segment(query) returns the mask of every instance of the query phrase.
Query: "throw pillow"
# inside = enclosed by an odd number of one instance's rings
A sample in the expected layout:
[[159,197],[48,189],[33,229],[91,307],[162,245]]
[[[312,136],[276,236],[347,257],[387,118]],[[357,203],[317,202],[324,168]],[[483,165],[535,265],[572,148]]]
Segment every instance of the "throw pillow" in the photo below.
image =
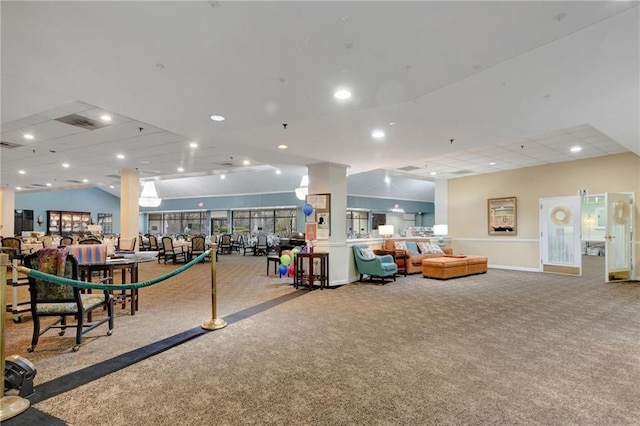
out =
[[420,253],[426,254],[430,253],[431,249],[431,245],[429,243],[423,242],[418,242],[417,245],[420,251]]
[[395,241],[394,243],[395,249],[400,250],[407,250],[407,246],[405,242],[403,241]]
[[431,253],[434,254],[439,254],[443,255],[445,254],[437,244],[431,244]]
[[367,247],[368,248],[360,248],[360,256],[364,259],[368,260],[376,258],[374,253],[373,250]]
[[411,255],[415,255],[419,254],[418,248],[416,242],[410,241],[408,241],[404,243],[411,254]]

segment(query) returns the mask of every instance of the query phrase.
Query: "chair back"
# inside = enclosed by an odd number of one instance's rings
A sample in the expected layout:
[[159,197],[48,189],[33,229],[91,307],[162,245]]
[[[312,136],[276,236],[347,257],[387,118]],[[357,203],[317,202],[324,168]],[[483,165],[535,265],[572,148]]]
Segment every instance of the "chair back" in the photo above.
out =
[[191,240],[191,245],[192,245],[191,249],[192,253],[203,253],[205,250],[205,238],[201,236],[194,236]]
[[174,248],[173,247],[173,241],[171,237],[165,236],[166,237],[162,237],[162,247],[164,251],[169,253],[173,252]]
[[1,245],[4,247],[14,248],[16,250],[16,254],[20,254],[21,252],[21,246],[22,242],[21,239],[13,237],[6,237],[1,240]]
[[[47,248],[25,257],[24,263],[27,268],[54,275],[76,280],[78,279],[78,265],[76,259],[63,249],[53,248]],[[32,311],[35,312],[37,303],[67,303],[71,302],[80,303],[80,295],[77,287],[65,285],[28,277],[31,299]]]
[[73,244],[73,238],[69,236],[65,236],[60,239],[60,246],[67,246]]
[[82,245],[89,244],[102,244],[102,241],[96,238],[88,238],[81,240],[77,243]]
[[229,234],[223,234],[220,239],[220,246],[230,247],[232,242],[232,236]]
[[257,237],[256,248],[259,249],[264,249],[266,250],[268,246],[268,239],[266,235],[260,235]]
[[155,251],[157,251],[161,248],[158,246],[158,242],[156,236],[151,234],[147,234],[146,236],[149,240],[149,244],[150,250]]

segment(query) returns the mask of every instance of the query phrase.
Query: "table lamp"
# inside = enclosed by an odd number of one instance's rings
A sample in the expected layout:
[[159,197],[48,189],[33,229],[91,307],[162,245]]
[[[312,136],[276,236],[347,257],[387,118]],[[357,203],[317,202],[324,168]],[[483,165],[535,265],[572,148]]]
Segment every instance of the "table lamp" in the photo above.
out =
[[434,225],[433,228],[433,233],[434,235],[439,237],[438,240],[438,244],[441,248],[445,246],[444,236],[448,234],[448,225],[444,224],[439,224],[441,225]]
[[392,225],[380,225],[378,228],[379,235],[383,236],[385,239],[388,238],[392,237],[394,233],[394,226]]

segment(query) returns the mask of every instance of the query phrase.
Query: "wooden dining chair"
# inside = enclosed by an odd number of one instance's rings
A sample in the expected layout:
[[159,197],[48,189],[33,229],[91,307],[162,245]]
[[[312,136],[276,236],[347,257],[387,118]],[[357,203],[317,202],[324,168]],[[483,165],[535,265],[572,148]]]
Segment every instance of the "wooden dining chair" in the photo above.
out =
[[173,245],[173,241],[171,237],[162,237],[162,245],[163,249],[161,254],[164,259],[164,263],[166,264],[168,259],[172,260],[174,264],[179,260],[186,261],[187,257],[186,258],[187,254],[184,250],[183,246],[175,247]]

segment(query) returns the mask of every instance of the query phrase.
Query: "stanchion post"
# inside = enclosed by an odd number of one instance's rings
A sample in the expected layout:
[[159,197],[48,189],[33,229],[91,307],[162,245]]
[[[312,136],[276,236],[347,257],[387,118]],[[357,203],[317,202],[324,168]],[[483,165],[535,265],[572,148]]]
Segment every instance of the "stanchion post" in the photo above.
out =
[[[9,260],[8,254],[0,253],[0,305],[3,311],[0,317],[0,333],[1,331],[0,342],[1,370],[4,376],[5,364],[5,328],[6,306],[6,289],[7,267]],[[30,401],[24,398],[17,396],[4,396],[4,384],[0,389],[0,422],[7,420],[23,412],[28,409],[30,405]]]
[[211,277],[212,299],[212,318],[204,323],[201,327],[207,330],[215,330],[220,329],[226,327],[227,323],[223,320],[217,317],[217,264],[216,260],[217,244],[213,244],[210,249]]

